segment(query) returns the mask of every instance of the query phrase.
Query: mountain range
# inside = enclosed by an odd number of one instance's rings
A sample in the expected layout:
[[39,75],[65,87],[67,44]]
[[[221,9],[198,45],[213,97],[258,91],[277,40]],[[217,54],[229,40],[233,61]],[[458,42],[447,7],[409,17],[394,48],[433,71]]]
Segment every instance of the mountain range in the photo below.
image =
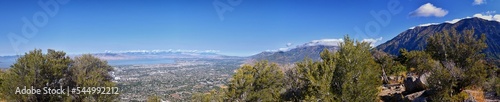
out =
[[493,58],[497,59],[500,58],[500,22],[496,21],[492,21],[474,17],[472,18],[466,18],[454,23],[446,22],[446,23],[427,25],[429,26],[418,26],[407,30],[402,32],[398,35],[392,39],[376,47],[378,49],[393,55],[400,55],[399,49],[403,48],[409,50],[409,51],[414,50],[420,50],[425,49],[426,39],[436,33],[447,30],[448,31],[454,29],[458,32],[462,32],[466,30],[474,30],[474,36],[479,38],[481,34],[486,34],[486,42],[488,46],[484,51],[488,58]]
[[266,52],[263,52],[252,56],[251,55],[249,59],[253,61],[260,60],[268,60],[268,61],[277,63],[282,64],[292,64],[295,62],[301,61],[305,58],[310,58],[316,61],[320,60],[320,54],[324,49],[328,49],[330,51],[334,51],[338,50],[339,47],[335,45],[315,45],[313,46],[300,46],[296,48],[291,49],[287,51]]
[[[462,32],[466,30],[475,30],[474,35],[478,37],[482,34],[486,34],[486,41],[488,48],[484,50],[488,58],[492,58],[496,59],[500,58],[500,22],[482,19],[482,18],[473,17],[471,18],[467,18],[441,23],[426,24],[414,27],[402,32],[392,39],[382,44],[375,47],[375,49],[378,49],[390,54],[395,55],[399,55],[399,49],[404,48],[409,51],[414,50],[422,50],[425,46],[427,38],[434,34],[445,30],[449,31],[453,29],[457,30],[458,32]],[[266,59],[272,62],[283,64],[288,64],[303,60],[306,56],[314,60],[320,60],[319,53],[325,48],[335,52],[339,47],[335,44],[317,44],[312,46],[303,46],[291,49],[287,51],[264,52],[254,55],[249,58],[252,60],[261,60]],[[307,43],[303,45],[309,45],[312,43]]]

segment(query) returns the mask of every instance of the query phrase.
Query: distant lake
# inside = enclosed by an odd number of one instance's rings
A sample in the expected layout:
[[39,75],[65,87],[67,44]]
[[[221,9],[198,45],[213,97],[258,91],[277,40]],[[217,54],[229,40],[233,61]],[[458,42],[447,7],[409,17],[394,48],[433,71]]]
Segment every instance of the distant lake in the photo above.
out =
[[9,68],[10,66],[11,64],[12,66],[13,62],[0,62],[0,69],[5,68]]
[[171,59],[134,59],[132,60],[108,60],[108,64],[112,66],[121,65],[138,65],[155,64],[170,64],[175,62],[175,60]]
[[4,68],[8,68],[13,64],[15,64],[13,63],[17,60],[15,59],[4,59],[0,60],[0,69]]

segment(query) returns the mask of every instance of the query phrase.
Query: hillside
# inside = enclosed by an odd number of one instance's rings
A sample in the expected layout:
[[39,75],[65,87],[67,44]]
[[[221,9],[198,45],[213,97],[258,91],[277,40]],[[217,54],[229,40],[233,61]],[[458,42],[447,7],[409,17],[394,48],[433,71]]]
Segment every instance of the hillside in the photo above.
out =
[[500,58],[500,22],[494,21],[490,21],[479,18],[469,18],[463,19],[455,23],[443,23],[434,25],[424,26],[420,26],[409,29],[401,33],[392,39],[376,47],[378,49],[394,55],[399,55],[399,49],[404,48],[408,50],[420,50],[424,49],[426,40],[430,36],[440,31],[455,29],[459,32],[462,32],[466,30],[474,29],[474,35],[479,37],[481,34],[485,34],[487,39],[486,42],[488,44],[488,48],[484,50],[487,55],[487,57],[492,58]]

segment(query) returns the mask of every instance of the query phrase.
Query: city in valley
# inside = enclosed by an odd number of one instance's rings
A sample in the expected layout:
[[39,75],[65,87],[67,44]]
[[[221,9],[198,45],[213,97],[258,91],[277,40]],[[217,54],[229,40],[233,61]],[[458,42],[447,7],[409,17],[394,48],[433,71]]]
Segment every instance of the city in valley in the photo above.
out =
[[173,101],[186,101],[191,99],[192,94],[207,92],[213,89],[221,88],[225,87],[231,76],[234,72],[242,63],[243,59],[176,59],[174,63],[166,64],[157,64],[135,65],[124,65],[114,66],[115,71],[113,73],[121,91],[119,101],[145,101],[149,96],[156,95],[161,98]]

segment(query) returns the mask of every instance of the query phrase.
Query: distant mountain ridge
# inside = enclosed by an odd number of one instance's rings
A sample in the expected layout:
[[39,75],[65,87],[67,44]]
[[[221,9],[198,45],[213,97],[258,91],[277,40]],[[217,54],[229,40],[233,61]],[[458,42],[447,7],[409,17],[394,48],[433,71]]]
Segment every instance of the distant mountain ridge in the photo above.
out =
[[320,60],[320,54],[324,49],[328,49],[328,50],[333,52],[337,51],[339,47],[337,46],[329,45],[331,46],[325,45],[314,45],[312,46],[299,46],[296,48],[291,49],[287,51],[266,52],[264,52],[251,56],[250,55],[250,60],[254,61],[261,60],[267,60],[271,62],[282,64],[293,64],[300,61],[304,60],[304,58],[310,58],[316,61]]
[[492,58],[496,58],[496,59],[500,58],[500,22],[496,21],[491,21],[479,18],[474,17],[472,18],[466,18],[454,23],[448,23],[434,24],[426,26],[418,26],[407,30],[402,32],[392,39],[376,47],[378,49],[393,55],[399,55],[399,49],[404,48],[410,51],[413,50],[421,50],[425,48],[425,43],[427,38],[436,33],[446,30],[450,31],[450,30],[454,29],[461,33],[466,30],[474,30],[474,36],[480,37],[481,33],[486,35],[486,42],[489,46],[484,51],[487,55],[487,57]]

